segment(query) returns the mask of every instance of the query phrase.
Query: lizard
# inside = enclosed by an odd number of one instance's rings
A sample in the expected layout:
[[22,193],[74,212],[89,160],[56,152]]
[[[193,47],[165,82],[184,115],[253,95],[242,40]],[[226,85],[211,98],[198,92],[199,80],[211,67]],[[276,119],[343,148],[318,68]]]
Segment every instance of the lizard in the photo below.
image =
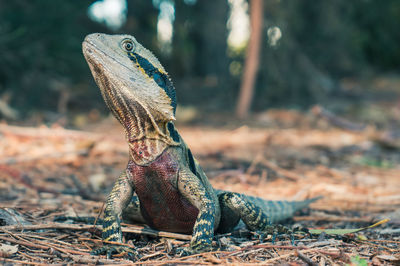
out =
[[292,232],[286,227],[278,223],[292,216],[295,212],[306,207],[319,198],[314,198],[301,201],[268,201],[260,198],[232,192],[214,189],[198,162],[176,129],[174,123],[177,104],[175,88],[168,74],[156,57],[131,35],[110,35],[99,33],[86,35],[82,45],[83,53],[96,83],[100,89],[104,101],[115,117],[123,126],[129,148],[129,158],[126,169],[121,173],[108,196],[105,204],[102,235],[103,245],[92,254],[106,254],[109,258],[113,253],[135,252],[130,248],[112,242],[122,243],[121,219],[145,223],[154,229],[180,233],[192,234],[191,245],[180,252],[183,256],[212,250],[213,233],[224,233],[232,231],[241,219],[250,230],[275,234]]

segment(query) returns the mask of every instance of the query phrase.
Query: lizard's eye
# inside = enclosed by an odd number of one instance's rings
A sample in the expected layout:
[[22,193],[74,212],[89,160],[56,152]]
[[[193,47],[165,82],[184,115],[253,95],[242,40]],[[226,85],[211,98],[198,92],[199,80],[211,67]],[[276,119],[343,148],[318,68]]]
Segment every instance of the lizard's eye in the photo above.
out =
[[133,51],[135,46],[133,42],[130,40],[124,40],[122,44],[122,47],[128,52],[129,52]]

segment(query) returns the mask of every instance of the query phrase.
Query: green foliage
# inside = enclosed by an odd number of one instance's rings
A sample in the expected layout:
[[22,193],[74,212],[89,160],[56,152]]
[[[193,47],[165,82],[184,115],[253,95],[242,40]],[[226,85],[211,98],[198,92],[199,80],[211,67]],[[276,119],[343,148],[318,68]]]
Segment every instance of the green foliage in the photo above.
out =
[[395,166],[393,162],[383,159],[372,158],[368,157],[362,157],[358,158],[356,157],[354,161],[359,164],[368,166],[373,167],[388,169],[392,168]]
[[351,257],[351,261],[353,265],[362,266],[367,266],[368,264],[367,260],[363,259],[358,256],[353,256],[355,257]]
[[309,230],[311,234],[320,234],[324,232],[325,233],[329,235],[341,235],[352,234],[376,227],[389,221],[391,220],[389,219],[384,219],[380,221],[373,224],[369,226],[360,228],[352,229],[311,229]]

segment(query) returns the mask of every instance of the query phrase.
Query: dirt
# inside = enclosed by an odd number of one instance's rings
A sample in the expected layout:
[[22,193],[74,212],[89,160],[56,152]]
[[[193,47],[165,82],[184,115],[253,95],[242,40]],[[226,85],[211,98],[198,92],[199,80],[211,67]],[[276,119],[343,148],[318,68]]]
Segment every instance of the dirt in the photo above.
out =
[[[269,236],[263,240],[258,235],[242,229],[233,233],[215,238],[215,251],[186,257],[174,256],[174,248],[188,245],[187,236],[179,238],[168,235],[160,237],[142,233],[124,233],[125,244],[136,246],[141,257],[137,264],[278,264],[287,263],[294,265],[309,263],[334,265],[400,264],[400,157],[398,149],[382,146],[368,131],[352,132],[337,128],[304,113],[274,110],[267,118],[254,117],[260,122],[250,126],[225,123],[223,127],[204,125],[177,125],[179,131],[206,172],[215,188],[245,193],[273,200],[300,200],[321,195],[325,197],[312,204],[309,210],[305,210],[286,222],[287,226],[299,225],[311,229],[339,229],[364,227],[386,218],[391,219],[382,225],[356,233],[341,235],[322,234],[310,236],[297,234],[294,247],[287,236],[281,236],[273,244]],[[125,256],[107,260],[104,256],[93,256],[89,254],[92,249],[101,246],[101,232],[99,227],[79,229],[64,228],[58,223],[53,224],[53,218],[59,215],[97,217],[101,212],[104,200],[114,181],[126,165],[128,154],[122,130],[114,120],[108,118],[84,128],[81,132],[55,126],[26,128],[0,124],[0,238],[0,261],[5,264],[88,263],[124,264],[132,262]],[[25,226],[40,226],[44,224],[54,225],[44,229],[21,230]]]

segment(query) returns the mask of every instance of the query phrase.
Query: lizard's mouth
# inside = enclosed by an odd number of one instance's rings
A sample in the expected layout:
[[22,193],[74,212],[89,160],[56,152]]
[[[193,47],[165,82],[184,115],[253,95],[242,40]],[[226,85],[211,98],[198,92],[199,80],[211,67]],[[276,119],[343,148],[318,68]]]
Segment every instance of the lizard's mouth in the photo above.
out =
[[89,36],[87,36],[84,40],[82,44],[82,47],[83,53],[85,57],[88,56],[94,55],[96,53],[100,53],[104,56],[107,56],[104,51],[103,51],[98,47],[95,44],[95,43],[90,40]]
[[[107,54],[105,50],[104,52],[100,47],[96,45],[96,43],[90,40],[89,36],[87,36],[84,40],[82,44],[82,49],[84,56],[87,61],[96,62],[97,64],[101,63],[102,67],[109,71],[108,64],[105,64],[104,59],[111,60],[113,64],[116,64],[125,68],[129,71],[132,71],[132,68],[124,64],[119,60],[118,60],[109,54]],[[104,61],[102,62],[99,61]]]

